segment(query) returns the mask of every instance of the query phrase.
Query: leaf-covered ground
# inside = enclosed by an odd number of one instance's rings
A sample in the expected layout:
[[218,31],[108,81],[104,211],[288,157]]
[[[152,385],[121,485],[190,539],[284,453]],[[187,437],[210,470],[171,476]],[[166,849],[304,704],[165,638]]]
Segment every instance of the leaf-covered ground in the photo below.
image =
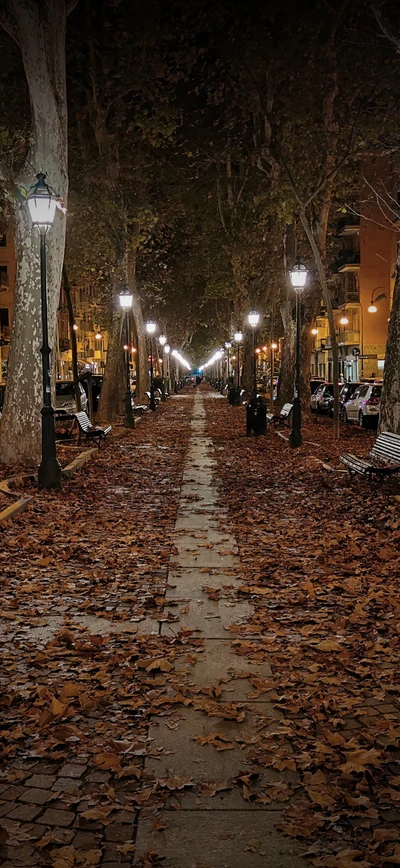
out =
[[[196,790],[196,778],[157,777],[144,763],[160,753],[148,736],[149,720],[191,706],[208,715],[217,713],[221,688],[194,689],[177,670],[189,666],[204,649],[201,637],[177,624],[170,638],[160,635],[159,624],[177,617],[164,609],[168,563],[175,550],[173,536],[193,404],[191,392],[147,415],[134,432],[121,432],[58,493],[35,493],[27,511],[0,531],[2,669],[0,819],[1,868],[50,865],[60,868],[162,864],[155,851],[134,859],[137,810],[150,811],[155,829],[163,829],[160,810],[170,796]],[[333,443],[329,422],[319,419],[305,423],[303,448],[292,454],[286,441],[271,432],[266,438],[246,439],[244,411],[221,401],[205,401],[209,429],[216,451],[220,495],[240,550],[242,569],[238,599],[251,601],[255,612],[247,624],[233,629],[232,640],[238,654],[272,664],[272,678],[251,685],[275,705],[282,719],[258,733],[250,748],[252,771],[272,768],[283,777],[260,797],[249,774],[239,782],[245,801],[281,802],[286,814],[279,824],[283,834],[303,844],[315,868],[359,868],[400,864],[399,578],[400,486],[395,481],[372,492],[364,481],[349,485],[347,475],[323,469],[322,461],[340,470],[338,457],[345,448],[366,454],[376,435],[353,427],[344,429],[340,445]],[[244,712],[232,702],[218,711],[235,719]],[[231,749],[215,736],[214,750]]]
[[[341,471],[338,457],[344,450],[366,455],[377,434],[352,427],[344,427],[340,444],[334,444],[328,420],[305,421],[303,449],[292,452],[285,441],[276,435],[245,440],[243,410],[228,407],[222,402],[208,414],[208,430],[219,454],[219,488],[229,512],[241,555],[243,582],[241,594],[256,607],[249,630],[260,638],[258,660],[269,659],[273,673],[270,696],[285,716],[278,730],[261,738],[254,748],[254,762],[267,767],[278,754],[282,759],[282,767],[298,771],[301,784],[287,804],[286,818],[280,827],[286,834],[310,842],[308,850],[312,865],[344,868],[400,864],[400,750],[399,687],[400,637],[399,611],[400,533],[400,482],[392,482],[372,491],[364,480],[349,485],[348,474],[330,472],[322,467],[322,461]],[[236,648],[246,656],[249,627],[237,630]]]

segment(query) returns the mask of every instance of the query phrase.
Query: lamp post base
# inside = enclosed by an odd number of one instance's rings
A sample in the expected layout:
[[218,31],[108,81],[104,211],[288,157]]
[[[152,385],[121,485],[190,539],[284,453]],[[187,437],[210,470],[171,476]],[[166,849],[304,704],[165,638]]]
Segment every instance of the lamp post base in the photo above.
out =
[[295,398],[293,402],[292,419],[292,428],[291,432],[289,436],[289,446],[292,448],[297,448],[302,446],[301,416],[301,403],[299,398]]
[[124,427],[130,429],[134,428],[134,422],[132,410],[131,397],[131,393],[127,389],[125,400],[125,408]]
[[56,447],[55,432],[54,411],[51,406],[43,406],[41,411],[42,419],[42,459],[38,471],[38,487],[45,490],[61,488],[61,466],[56,457]]
[[150,396],[149,409],[153,411],[157,410],[156,409],[156,405],[154,393],[154,388],[152,385],[150,391]]

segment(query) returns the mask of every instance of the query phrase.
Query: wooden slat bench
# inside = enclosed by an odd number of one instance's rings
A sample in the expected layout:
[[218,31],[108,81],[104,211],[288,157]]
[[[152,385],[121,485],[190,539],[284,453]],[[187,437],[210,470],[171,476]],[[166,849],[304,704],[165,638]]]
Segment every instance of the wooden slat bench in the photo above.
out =
[[286,423],[289,424],[290,415],[293,409],[293,403],[285,403],[282,408],[279,414],[267,413],[267,421],[274,425],[276,427],[282,425],[283,427]]
[[99,444],[106,439],[106,437],[111,431],[113,427],[109,426],[103,428],[99,426],[93,426],[86,412],[82,411],[75,414],[74,415],[78,425],[79,433],[79,443],[84,435],[86,439],[97,440]]
[[400,471],[400,435],[388,432],[383,432],[378,437],[372,449],[368,455],[364,457],[356,456],[350,453],[346,453],[340,456],[340,461],[348,468],[351,480],[355,474],[366,475],[371,483],[374,477],[381,481],[384,477]]

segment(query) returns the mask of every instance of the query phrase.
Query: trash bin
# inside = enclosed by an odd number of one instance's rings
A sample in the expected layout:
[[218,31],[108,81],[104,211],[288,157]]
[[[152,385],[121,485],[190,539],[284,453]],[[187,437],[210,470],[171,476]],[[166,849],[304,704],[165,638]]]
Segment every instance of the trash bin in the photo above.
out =
[[255,398],[253,398],[247,403],[246,410],[246,432],[247,436],[251,436],[266,435],[266,416],[267,408],[265,400],[260,395]]
[[239,405],[240,401],[240,392],[239,387],[235,386],[231,386],[228,391],[228,401],[230,405],[235,406]]

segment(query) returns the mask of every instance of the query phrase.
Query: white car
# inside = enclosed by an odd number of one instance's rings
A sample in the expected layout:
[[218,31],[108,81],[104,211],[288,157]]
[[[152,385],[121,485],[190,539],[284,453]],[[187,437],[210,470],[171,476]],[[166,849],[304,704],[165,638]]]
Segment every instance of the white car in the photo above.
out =
[[382,392],[382,384],[370,383],[362,383],[355,391],[349,400],[344,405],[343,413],[345,421],[354,421],[364,428],[368,425],[377,425],[379,417],[381,392]]
[[[58,380],[56,383],[56,403],[55,408],[59,413],[63,412],[67,414],[72,414],[77,412],[75,396],[75,388],[72,380]],[[88,401],[86,393],[80,381],[78,384],[81,400],[81,407],[83,411],[87,412],[88,408]]]

